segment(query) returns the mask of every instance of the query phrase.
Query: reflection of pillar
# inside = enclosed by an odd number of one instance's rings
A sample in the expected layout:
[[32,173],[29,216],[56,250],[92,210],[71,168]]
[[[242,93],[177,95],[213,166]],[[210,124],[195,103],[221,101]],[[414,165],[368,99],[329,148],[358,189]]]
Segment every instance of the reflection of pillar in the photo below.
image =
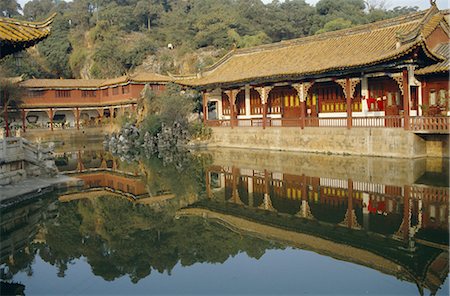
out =
[[275,211],[275,210],[272,205],[270,197],[270,179],[269,172],[266,170],[264,170],[265,175],[264,176],[264,197],[262,205],[258,208],[261,208],[265,210]]
[[233,166],[232,169],[232,197],[233,203],[241,205],[243,203],[240,198],[237,186],[237,181],[239,177],[239,169]]
[[253,179],[252,177],[248,177],[247,181],[248,193],[249,204],[247,204],[251,207],[255,206],[254,205],[253,187]]
[[404,206],[403,221],[404,219],[403,227],[402,232],[403,230],[403,237],[404,239],[408,239],[409,235],[409,231],[411,224],[411,215],[410,186],[404,186]]
[[369,202],[369,198],[370,200],[369,194],[364,192],[363,194],[362,192],[363,202],[363,226],[365,230],[369,230],[370,224],[370,214],[368,208]]
[[77,171],[81,173],[82,171],[83,173],[84,167],[82,160],[81,153],[81,152],[79,149],[77,156]]
[[208,198],[211,198],[211,194],[210,173],[207,169],[205,173],[206,183],[206,193]]
[[353,183],[351,179],[348,179],[348,207],[347,211],[349,212],[349,218],[347,222],[348,224],[347,223],[348,228],[352,228],[353,226],[353,218],[354,213],[353,208],[353,202],[352,204],[353,198]]

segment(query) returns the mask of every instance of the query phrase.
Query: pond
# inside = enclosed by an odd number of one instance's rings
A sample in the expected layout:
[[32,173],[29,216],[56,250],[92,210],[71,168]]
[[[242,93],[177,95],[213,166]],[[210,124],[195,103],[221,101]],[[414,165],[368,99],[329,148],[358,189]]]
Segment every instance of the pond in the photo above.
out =
[[58,147],[56,162],[59,170],[84,180],[85,187],[52,194],[1,210],[1,265],[2,295],[8,292],[30,295],[69,294],[73,295],[190,294],[278,295],[283,294],[377,294],[402,295],[429,294],[448,295],[448,226],[449,208],[448,159],[394,159],[223,149],[207,150],[128,162],[102,149],[101,143],[78,144]]

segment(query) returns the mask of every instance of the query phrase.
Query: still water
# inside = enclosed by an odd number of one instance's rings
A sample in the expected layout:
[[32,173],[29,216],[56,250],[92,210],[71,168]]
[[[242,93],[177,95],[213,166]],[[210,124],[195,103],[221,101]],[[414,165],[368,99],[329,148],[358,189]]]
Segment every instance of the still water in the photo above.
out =
[[100,143],[82,147],[60,147],[56,154],[59,170],[84,180],[84,187],[54,194],[1,210],[1,264],[2,294],[8,289],[28,295],[54,295],[205,294],[277,295],[286,294],[338,294],[407,295],[428,294],[448,295],[449,287],[448,239],[449,209],[448,160],[438,159],[407,160],[238,150],[222,150],[200,151],[161,158],[140,159],[129,163],[102,150]]

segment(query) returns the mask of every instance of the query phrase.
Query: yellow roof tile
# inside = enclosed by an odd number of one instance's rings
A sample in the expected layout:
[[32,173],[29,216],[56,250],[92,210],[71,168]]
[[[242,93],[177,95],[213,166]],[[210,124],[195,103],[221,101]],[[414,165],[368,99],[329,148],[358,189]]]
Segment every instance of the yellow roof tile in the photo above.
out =
[[221,60],[203,73],[203,77],[196,79],[186,79],[178,81],[185,85],[201,86],[230,83],[250,82],[255,79],[272,79],[285,76],[298,77],[331,71],[371,65],[396,58],[410,52],[419,46],[423,47],[426,52],[435,59],[439,61],[439,56],[433,56],[424,43],[423,32],[428,33],[431,28],[437,26],[442,17],[436,7],[434,6],[428,10],[392,19],[338,31],[251,48],[236,50],[228,54]]

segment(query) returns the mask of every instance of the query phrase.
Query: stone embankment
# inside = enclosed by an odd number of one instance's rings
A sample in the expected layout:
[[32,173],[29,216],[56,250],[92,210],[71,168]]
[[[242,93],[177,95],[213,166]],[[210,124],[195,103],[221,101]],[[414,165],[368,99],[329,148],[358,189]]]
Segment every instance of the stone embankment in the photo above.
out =
[[7,205],[51,191],[55,188],[64,188],[81,185],[81,180],[64,176],[59,174],[54,161],[52,147],[42,147],[33,145],[27,139],[15,137],[16,138],[8,138],[0,140],[0,202],[2,206]]

